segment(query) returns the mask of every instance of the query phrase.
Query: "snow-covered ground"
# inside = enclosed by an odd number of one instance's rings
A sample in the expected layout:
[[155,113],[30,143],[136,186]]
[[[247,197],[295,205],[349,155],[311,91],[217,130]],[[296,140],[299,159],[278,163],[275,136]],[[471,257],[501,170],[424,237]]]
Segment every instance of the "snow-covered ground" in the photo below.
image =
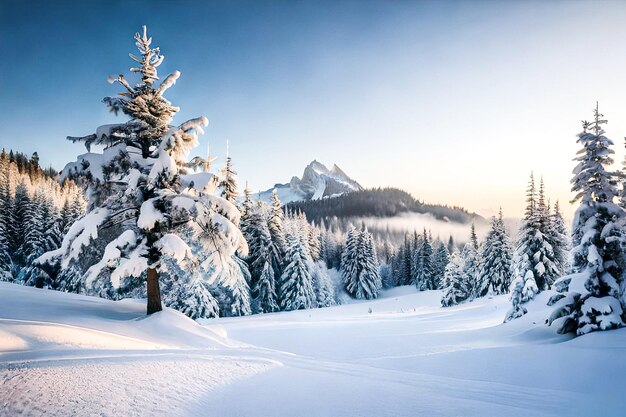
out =
[[170,309],[147,318],[143,301],[128,300],[116,302],[0,283],[0,415],[95,415],[310,416],[443,416],[624,415],[626,380],[626,329],[591,334],[574,339],[557,335],[543,323],[550,308],[544,306],[549,294],[544,294],[529,306],[530,313],[513,323],[500,324],[509,304],[505,295],[446,309],[439,308],[439,291],[417,293],[409,286],[386,291],[380,300],[353,303],[331,308],[206,321],[203,327]]

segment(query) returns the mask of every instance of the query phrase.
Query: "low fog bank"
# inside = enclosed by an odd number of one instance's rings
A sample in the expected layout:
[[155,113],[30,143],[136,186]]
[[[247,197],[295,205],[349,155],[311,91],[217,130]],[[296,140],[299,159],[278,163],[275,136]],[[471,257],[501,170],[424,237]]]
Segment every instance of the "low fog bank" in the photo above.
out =
[[[403,213],[396,216],[387,218],[369,217],[358,218],[358,222],[364,223],[370,230],[382,233],[388,230],[392,233],[403,233],[416,231],[420,233],[425,229],[431,232],[433,237],[446,241],[451,235],[457,244],[463,243],[469,241],[471,225],[471,223],[463,224],[456,222],[438,220],[432,214],[424,213]],[[520,219],[512,218],[504,218],[505,224],[510,237],[515,238],[519,227]],[[479,241],[483,240],[489,230],[490,226],[489,222],[478,221],[475,225]]]

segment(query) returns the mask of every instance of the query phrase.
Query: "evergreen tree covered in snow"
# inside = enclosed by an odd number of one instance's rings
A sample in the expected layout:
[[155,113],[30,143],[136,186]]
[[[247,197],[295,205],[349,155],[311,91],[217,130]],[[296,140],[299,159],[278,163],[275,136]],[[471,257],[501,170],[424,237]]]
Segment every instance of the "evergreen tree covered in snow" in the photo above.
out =
[[481,297],[491,294],[496,295],[508,293],[512,278],[513,268],[513,255],[510,241],[506,232],[501,209],[499,215],[500,216],[491,218],[491,228],[486,237],[481,249],[481,259],[477,285],[476,290],[476,297]]
[[442,286],[443,279],[445,272],[446,267],[449,261],[450,254],[449,253],[447,247],[443,242],[439,242],[437,245],[434,253],[432,262],[434,274],[433,277],[434,289],[444,288]]
[[312,283],[316,299],[317,307],[328,307],[335,304],[335,300],[334,287],[327,270],[323,262],[319,261],[314,263],[312,270]]
[[[44,255],[38,260],[69,289],[112,298],[128,296],[147,296],[147,314],[162,310],[161,285],[169,290],[163,299],[172,306],[187,306],[182,309],[192,317],[212,316],[217,302],[223,315],[250,314],[250,300],[247,266],[235,253],[247,254],[247,245],[238,227],[240,213],[232,203],[215,195],[217,181],[212,175],[190,174],[187,169],[187,159],[192,148],[198,144],[197,135],[208,122],[205,116],[190,120],[178,126],[171,126],[172,118],[180,110],[162,96],[174,84],[181,74],[177,71],[165,77],[157,87],[157,68],[164,60],[159,49],[153,47],[144,27],[143,33],[134,35],[141,56],[129,55],[139,65],[130,71],[140,73],[141,82],[133,86],[121,75],[108,79],[122,85],[126,91],[103,100],[113,113],[122,112],[131,119],[126,123],[103,126],[90,135],[69,140],[83,143],[89,151],[92,145],[103,146],[103,153],[90,153],[65,167],[61,178],[75,178],[88,184],[89,201],[87,214],[70,226],[60,248]],[[186,298],[191,294],[196,301],[187,304],[169,291]]]
[[260,274],[255,283],[253,289],[253,293],[256,312],[266,313],[278,311],[279,307],[277,303],[276,285],[275,280],[274,270],[269,260],[266,259]]
[[[447,307],[461,303],[471,298],[471,287],[467,280],[467,276],[464,270],[465,264],[462,254],[455,251],[450,257],[449,261],[445,268],[444,277],[442,282],[443,294],[441,302],[442,306]],[[467,245],[465,246],[469,248],[471,246]]]
[[556,302],[554,311],[548,320],[550,324],[554,323],[560,333],[575,332],[578,336],[592,331],[611,329],[624,326],[624,290],[625,286],[624,277],[626,262],[623,246],[624,242],[623,233],[625,211],[614,202],[618,192],[616,185],[617,181],[615,173],[608,171],[607,167],[612,164],[613,142],[605,136],[602,126],[607,122],[595,107],[593,122],[583,122],[583,132],[578,135],[578,142],[582,147],[575,159],[578,163],[573,172],[572,189],[576,194],[574,201],[580,201],[580,205],[576,212],[573,225],[573,257],[572,274],[562,278],[555,284],[561,298]]
[[341,270],[344,285],[347,293],[358,299],[369,299],[376,298],[382,286],[378,270],[378,264],[372,236],[367,230],[360,231],[352,227],[347,236],[344,251],[342,255]]
[[[524,217],[521,223],[515,256],[516,268],[516,272],[519,278],[525,281],[532,280],[532,283],[524,284],[527,288],[537,288],[535,277],[535,261],[534,256],[537,250],[537,245],[535,239],[536,234],[539,230],[539,218],[537,215],[536,190],[534,176],[531,172],[531,176],[527,190],[527,204]],[[534,294],[529,297],[534,297]]]
[[550,215],[550,224],[548,232],[548,236],[549,242],[553,249],[554,259],[558,272],[557,277],[560,277],[566,274],[568,270],[569,235],[560,208],[559,202],[557,200],[553,211]]
[[478,287],[478,279],[480,271],[480,267],[479,246],[474,224],[472,223],[471,228],[470,241],[464,245],[460,253],[462,262],[462,273],[464,277],[465,284],[469,291],[469,298],[474,298]]
[[275,277],[274,269],[272,265],[275,259],[270,232],[263,208],[260,203],[255,209],[251,209],[247,217],[246,236],[249,249],[249,254],[246,260],[248,264],[251,276],[251,285],[253,289],[253,296],[255,303],[255,311],[260,312],[272,312],[278,309],[277,303]]
[[10,241],[9,234],[11,219],[10,215],[12,211],[11,208],[11,197],[9,181],[9,176],[10,164],[6,151],[3,149],[0,155],[0,281],[12,281],[12,261],[10,251]]
[[220,182],[219,187],[221,191],[221,196],[231,203],[235,204],[238,194],[237,187],[237,173],[233,170],[232,159],[230,155],[227,155],[226,162],[221,174],[222,177]]
[[289,234],[286,238],[286,245],[287,249],[285,261],[286,265],[281,277],[280,298],[281,306],[283,310],[290,310],[307,309],[313,307],[316,302],[316,298],[312,284],[312,278],[310,273],[312,261],[304,242],[298,236]]
[[432,245],[425,229],[424,230],[421,239],[419,239],[414,256],[415,257],[414,264],[414,283],[419,291],[427,290],[435,288],[435,269],[432,261],[433,253]]
[[283,223],[284,215],[276,189],[274,189],[272,193],[272,201],[271,210],[269,216],[268,225],[271,241],[272,266],[276,275],[279,276],[282,272],[282,265],[285,254],[285,237]]

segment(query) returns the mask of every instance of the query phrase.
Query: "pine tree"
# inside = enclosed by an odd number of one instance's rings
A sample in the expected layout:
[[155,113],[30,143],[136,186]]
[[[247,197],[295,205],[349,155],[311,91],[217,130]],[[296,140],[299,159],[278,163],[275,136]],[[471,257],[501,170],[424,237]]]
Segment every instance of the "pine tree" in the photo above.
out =
[[473,244],[469,243],[466,243],[461,251],[461,258],[463,262],[462,271],[465,283],[470,293],[469,297],[473,298],[476,293],[476,289],[478,284],[478,279],[479,267],[480,267],[478,254]]
[[448,252],[450,255],[454,253],[456,251],[456,247],[452,235],[450,235],[447,246]]
[[413,251],[410,239],[408,235],[409,234],[405,234],[405,238],[401,253],[401,265],[400,276],[397,281],[402,285],[411,285],[413,278]]
[[569,241],[568,232],[562,214],[561,214],[559,202],[557,201],[554,207],[554,210],[550,216],[550,224],[548,234],[549,243],[553,249],[554,259],[557,269],[557,276],[560,277],[566,274],[568,270],[568,261]]
[[450,254],[449,253],[447,247],[443,242],[439,242],[435,251],[433,255],[433,260],[432,260],[434,275],[434,289],[438,289],[443,288],[442,285],[446,267],[449,261]]
[[226,162],[224,167],[222,171],[222,178],[219,184],[219,189],[220,187],[222,197],[231,203],[235,204],[238,194],[237,189],[237,174],[234,170],[232,164],[232,157],[228,154],[226,158]]
[[[443,293],[441,303],[443,307],[447,307],[461,303],[471,298],[471,287],[467,279],[467,275],[464,269],[465,265],[465,261],[462,256],[462,255],[455,251],[450,257],[450,261],[446,266],[442,283]],[[470,245],[466,245],[469,251]]]
[[285,237],[283,223],[284,215],[276,189],[274,189],[272,193],[272,204],[268,222],[268,226],[271,238],[272,245],[271,249],[272,259],[272,266],[276,276],[280,276],[282,272],[283,259],[285,255]]
[[[549,209],[545,201],[543,179],[541,179],[539,190],[536,190],[534,177],[532,173],[527,190],[527,204],[524,218],[521,224],[515,256],[516,281],[512,287],[512,305],[519,306],[533,298],[535,294],[550,288],[560,272],[558,262],[550,236],[551,230]],[[514,318],[524,314],[525,308],[519,307],[514,307],[512,311],[508,316]]]
[[[147,296],[147,314],[162,310],[160,281],[169,283],[173,278],[167,265],[176,262],[183,273],[178,279],[179,285],[187,287],[179,294],[196,294],[196,298],[210,301],[203,288],[214,287],[220,291],[217,297],[223,315],[250,314],[250,301],[247,266],[235,254],[247,252],[245,242],[238,227],[240,213],[232,203],[212,194],[211,176],[190,174],[187,169],[188,154],[197,144],[197,136],[208,123],[205,117],[190,120],[177,127],[169,125],[179,109],[162,96],[179,79],[180,73],[176,71],[166,77],[157,85],[157,68],[165,59],[158,48],[153,48],[145,26],[142,34],[135,34],[135,40],[141,56],[129,55],[139,66],[130,70],[140,74],[141,82],[133,86],[121,74],[108,80],[122,85],[126,91],[103,100],[111,111],[129,116],[130,120],[125,123],[100,127],[91,135],[67,139],[83,143],[89,151],[94,144],[105,147],[98,163],[80,156],[76,163],[68,164],[60,177],[80,180],[88,185],[89,202],[86,214],[69,228],[60,249],[48,253],[40,259],[42,265],[58,274],[60,288],[85,291],[91,294],[115,298],[126,296]],[[210,304],[194,312],[187,310],[187,314],[197,317],[214,310]],[[199,285],[195,279],[202,276],[203,284]]]
[[435,271],[432,263],[433,249],[426,231],[426,229],[424,229],[422,237],[419,241],[418,246],[415,252],[415,259],[414,263],[415,267],[414,272],[414,281],[416,286],[419,291],[427,290],[435,288]]
[[274,270],[268,260],[266,260],[259,276],[253,289],[254,302],[256,307],[256,311],[260,313],[268,313],[278,311],[279,309],[277,302],[277,298],[275,286],[275,281]]
[[335,304],[334,297],[334,288],[329,276],[326,268],[322,261],[314,263],[312,270],[312,283],[316,299],[317,308],[328,307]]
[[9,246],[9,230],[10,224],[11,202],[9,179],[9,160],[5,150],[3,149],[0,155],[0,281],[13,281],[12,270],[12,261]]
[[513,281],[511,285],[511,293],[510,298],[512,306],[505,316],[505,322],[518,318],[527,313],[527,310],[525,304],[532,299],[539,291],[536,285],[533,274],[531,270],[526,270],[526,276],[522,277],[518,275],[518,271],[516,269]]
[[360,231],[351,227],[346,240],[345,248],[342,257],[341,271],[344,285],[347,293],[358,299],[369,299],[376,298],[382,285],[378,271],[378,264],[372,236],[367,230]]
[[501,209],[499,215],[500,216],[491,218],[491,228],[486,237],[481,249],[481,254],[480,271],[478,277],[478,285],[476,291],[475,297],[481,297],[491,294],[496,295],[508,293],[512,278],[513,262],[513,254],[509,239],[507,235],[502,215]]
[[612,164],[613,142],[604,135],[603,124],[608,123],[599,112],[596,104],[593,122],[583,122],[583,132],[578,135],[578,142],[582,147],[575,159],[578,163],[573,172],[572,191],[577,192],[573,201],[581,201],[576,213],[573,226],[573,257],[572,274],[561,278],[555,285],[562,298],[556,302],[555,309],[547,321],[551,324],[555,323],[559,333],[575,332],[578,336],[597,330],[606,330],[624,326],[624,276],[626,261],[623,249],[623,226],[626,215],[623,208],[614,203],[617,193],[615,173],[606,170]]
[[289,310],[308,309],[315,305],[316,299],[312,284],[312,278],[310,272],[310,265],[312,261],[302,240],[294,235],[287,235],[286,240],[287,251],[286,256],[286,266],[281,277],[280,299],[282,310]]

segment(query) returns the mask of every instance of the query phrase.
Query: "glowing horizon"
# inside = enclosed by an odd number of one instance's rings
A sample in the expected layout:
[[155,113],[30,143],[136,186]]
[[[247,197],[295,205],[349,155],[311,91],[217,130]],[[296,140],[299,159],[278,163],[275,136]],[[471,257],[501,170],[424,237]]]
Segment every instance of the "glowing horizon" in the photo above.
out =
[[0,146],[28,153],[39,151],[42,164],[60,168],[85,150],[64,140],[65,136],[91,134],[99,125],[124,121],[109,114],[100,100],[119,91],[105,82],[108,74],[129,73],[132,36],[145,23],[165,56],[163,73],[179,68],[183,76],[167,95],[181,110],[174,122],[205,114],[211,122],[195,153],[203,156],[209,141],[217,170],[224,162],[227,137],[241,186],[248,181],[252,190],[263,190],[300,174],[312,159],[339,166],[365,187],[391,186],[401,188],[427,202],[461,206],[487,217],[496,213],[501,205],[506,217],[520,217],[524,206],[525,190],[531,170],[545,180],[547,197],[560,201],[565,215],[571,217],[576,206],[570,206],[569,183],[582,119],[590,119],[596,99],[608,121],[607,136],[616,142],[616,167],[625,157],[621,139],[626,133],[626,99],[621,98],[626,82],[623,72],[626,67],[626,4],[615,2],[472,2],[299,2],[159,3],[158,8],[141,1],[86,4],[63,8],[42,2],[38,5],[4,2],[0,7],[0,81],[2,120],[0,124]]

